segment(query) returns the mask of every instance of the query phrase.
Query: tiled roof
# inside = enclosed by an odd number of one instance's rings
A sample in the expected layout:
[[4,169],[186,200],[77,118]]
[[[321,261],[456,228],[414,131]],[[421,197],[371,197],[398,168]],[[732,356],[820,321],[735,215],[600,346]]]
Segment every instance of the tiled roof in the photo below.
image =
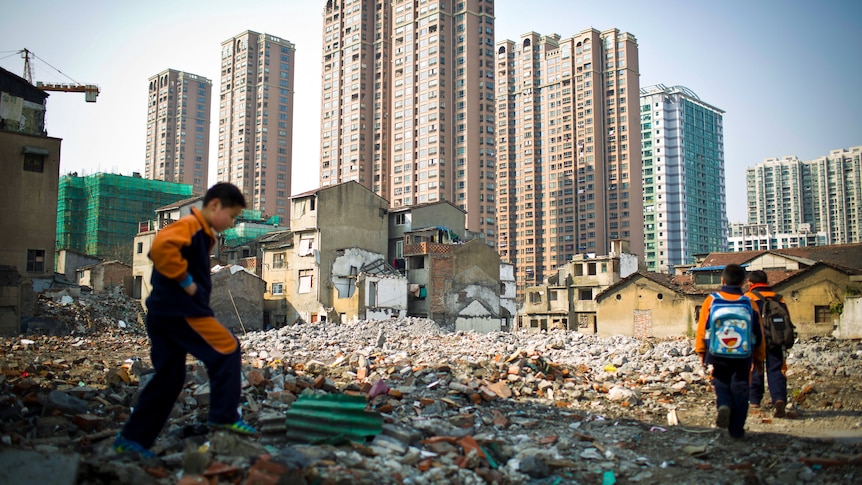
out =
[[740,265],[746,263],[767,252],[763,250],[759,251],[725,252],[727,253],[719,252],[711,253],[705,258],[700,267],[719,266],[725,266],[731,264],[736,264]]
[[706,291],[695,288],[691,283],[693,280],[691,275],[685,275],[675,276],[663,273],[659,273],[646,271],[639,271],[628,276],[596,295],[596,302],[604,296],[620,289],[629,283],[643,278],[647,279],[678,293],[689,294],[709,293]]
[[157,212],[169,210],[192,204],[199,200],[203,200],[204,196],[200,195],[177,201],[173,203],[157,208],[156,211]]
[[862,242],[852,244],[817,246],[794,248],[779,249],[771,251],[775,253],[790,256],[800,257],[852,269],[862,270]]

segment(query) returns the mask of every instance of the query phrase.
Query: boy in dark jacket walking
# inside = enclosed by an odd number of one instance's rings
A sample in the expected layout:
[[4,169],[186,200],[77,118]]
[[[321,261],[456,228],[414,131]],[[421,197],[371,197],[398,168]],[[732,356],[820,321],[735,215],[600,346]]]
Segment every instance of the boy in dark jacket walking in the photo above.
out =
[[[765,371],[752,370],[749,400],[752,407],[759,408],[764,394],[764,376],[768,379],[769,392],[775,409],[774,416],[778,418],[783,418],[787,415],[785,409],[787,398],[786,362],[785,357],[786,348],[781,347],[767,346],[765,354]],[[768,278],[764,271],[758,270],[750,273],[748,277],[750,285],[746,295],[752,300],[759,315],[761,311],[762,299],[775,297],[776,293],[768,283]],[[784,306],[784,301],[782,297],[779,301]]]
[[[712,355],[708,350],[708,340],[709,332],[708,325],[713,296],[709,295],[704,301],[699,315],[695,341],[695,350],[704,364],[713,365],[712,382],[715,390],[718,413],[715,426],[727,429],[732,438],[743,438],[748,409],[749,389],[749,378],[752,365],[759,365],[762,371],[765,347],[759,315],[751,308],[751,335],[752,355],[747,358],[730,358]],[[722,286],[718,293],[721,298],[727,300],[736,300],[744,296],[741,286],[745,279],[745,269],[738,265],[730,264],[723,271],[721,280]]]
[[215,232],[221,232],[230,227],[245,206],[245,198],[237,187],[228,183],[217,183],[206,192],[201,208],[160,230],[155,237],[149,256],[153,262],[152,291],[147,300],[147,331],[151,341],[151,357],[155,373],[141,393],[132,414],[113,444],[117,453],[136,452],[145,457],[156,456],[149,449],[162,429],[185,382],[187,352],[205,363],[211,382],[211,399],[208,426],[248,435],[256,435],[256,430],[240,419],[238,411],[241,393],[241,352],[238,340],[229,330],[217,321],[209,305],[211,286],[209,255],[216,240]]

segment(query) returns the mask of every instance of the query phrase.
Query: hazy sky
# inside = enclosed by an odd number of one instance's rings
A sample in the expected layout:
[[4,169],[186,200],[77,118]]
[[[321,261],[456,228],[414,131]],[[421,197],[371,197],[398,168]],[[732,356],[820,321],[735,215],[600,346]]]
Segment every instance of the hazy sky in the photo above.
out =
[[[809,160],[827,154],[829,150],[862,145],[862,2],[854,0],[658,0],[654,1],[496,0],[496,39],[519,39],[522,33],[560,34],[564,39],[590,26],[599,30],[614,28],[634,34],[639,43],[641,87],[656,84],[687,86],[704,101],[724,110],[728,218],[732,222],[746,221],[745,169],[770,157],[793,155]],[[15,52],[26,47],[41,59],[33,62],[34,81],[69,82],[67,75],[79,83],[97,83],[102,90],[97,103],[85,103],[83,93],[52,93],[48,101],[47,129],[49,136],[62,138],[61,173],[102,171],[126,174],[144,170],[147,90],[147,78],[169,67],[207,77],[213,80],[212,130],[217,124],[221,41],[247,30],[275,35],[296,44],[293,176],[293,194],[318,187],[321,28],[324,0],[270,0],[243,2],[217,0],[124,2],[95,0],[85,2],[7,0],[0,16],[0,66],[21,76],[24,62]],[[214,182],[217,137],[212,135],[209,181]]]

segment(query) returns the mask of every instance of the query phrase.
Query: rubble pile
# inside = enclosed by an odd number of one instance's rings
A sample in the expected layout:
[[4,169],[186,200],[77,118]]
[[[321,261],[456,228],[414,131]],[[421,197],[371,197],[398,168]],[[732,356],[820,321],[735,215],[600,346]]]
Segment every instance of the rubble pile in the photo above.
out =
[[[862,343],[821,338],[796,344],[790,355],[789,384],[794,397],[787,408],[792,419],[773,419],[768,398],[762,411],[749,414],[747,439],[737,442],[710,425],[714,420],[714,397],[706,374],[688,339],[639,340],[625,337],[603,338],[571,332],[477,334],[451,331],[427,319],[409,318],[374,322],[302,324],[239,336],[244,350],[243,417],[261,431],[260,438],[247,439],[205,428],[209,389],[205,368],[189,358],[187,384],[155,448],[161,459],[146,461],[114,454],[109,446],[150,372],[146,337],[132,331],[66,336],[37,335],[0,340],[0,448],[77,456],[77,483],[332,483],[476,484],[489,483],[747,483],[851,483],[862,475]],[[329,403],[317,427],[324,438],[309,444],[290,429],[293,410],[312,397],[323,397]],[[369,419],[352,413],[354,419],[379,426],[367,439],[349,441],[349,420],[338,417],[360,397]]]
[[24,322],[24,333],[37,333],[55,335],[61,335],[114,332],[146,334],[143,322],[143,309],[139,300],[130,298],[121,292],[72,296],[65,291],[39,295],[35,315]]

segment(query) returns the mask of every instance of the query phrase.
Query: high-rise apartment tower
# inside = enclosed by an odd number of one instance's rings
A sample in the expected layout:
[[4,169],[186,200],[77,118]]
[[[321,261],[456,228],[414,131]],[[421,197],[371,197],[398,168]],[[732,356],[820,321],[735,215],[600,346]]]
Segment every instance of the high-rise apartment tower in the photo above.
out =
[[194,195],[203,194],[207,188],[209,162],[210,116],[212,81],[204,77],[181,71],[169,69],[149,78],[145,172],[145,178],[192,185]]
[[218,162],[216,177],[218,181],[230,182],[240,187],[246,196],[249,209],[259,210],[270,216],[280,216],[284,222],[289,218],[289,199],[291,192],[292,145],[295,49],[291,42],[269,34],[246,31],[223,42],[221,53],[221,84],[219,96]]
[[801,161],[796,157],[770,158],[755,166],[747,169],[748,224],[769,224],[777,233],[796,233],[803,224],[815,232],[823,231],[828,234],[828,244],[862,243],[862,145],[848,149],[831,150],[828,155],[809,161]]
[[467,212],[467,229],[482,234],[490,245],[496,240],[495,201],[496,193],[495,166],[494,0],[460,0],[453,2],[414,0],[327,0],[323,15],[321,156],[320,182],[322,187],[355,179],[397,207],[446,200]]
[[629,240],[631,252],[640,256],[643,252],[643,218],[641,188],[638,46],[635,36],[614,29],[603,31],[588,29],[562,41],[559,35],[524,34],[519,41],[506,40],[497,43],[496,53],[497,147],[497,197],[499,237],[498,245],[503,260],[514,264],[519,292],[526,286],[538,284],[576,254],[608,254],[613,240]]
[[712,252],[726,252],[728,248],[728,228],[726,205],[723,127],[723,111],[702,101],[692,90],[682,86],[655,85],[641,89],[640,108],[640,133],[643,170],[644,230],[645,262],[649,271],[667,272],[675,266],[694,262],[694,255]]

